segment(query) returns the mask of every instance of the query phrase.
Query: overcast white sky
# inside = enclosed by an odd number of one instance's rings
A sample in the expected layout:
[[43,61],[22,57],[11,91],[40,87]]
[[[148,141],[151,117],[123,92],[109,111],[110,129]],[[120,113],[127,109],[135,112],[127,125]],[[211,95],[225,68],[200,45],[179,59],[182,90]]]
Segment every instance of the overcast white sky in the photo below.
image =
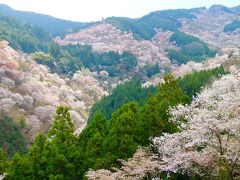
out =
[[230,7],[240,5],[240,0],[0,0],[0,2],[8,5],[15,9],[19,10],[32,11],[46,14],[51,15],[55,17],[77,21],[92,21],[101,20],[102,17],[116,16],[135,17],[139,17],[149,13],[149,12],[158,10],[167,9],[187,8],[196,7],[208,7],[214,4],[221,4]]

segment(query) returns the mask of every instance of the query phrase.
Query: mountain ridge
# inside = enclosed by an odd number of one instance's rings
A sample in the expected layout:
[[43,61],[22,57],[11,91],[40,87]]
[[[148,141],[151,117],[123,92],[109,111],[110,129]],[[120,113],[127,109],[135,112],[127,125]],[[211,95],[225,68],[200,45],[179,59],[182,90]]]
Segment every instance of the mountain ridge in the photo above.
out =
[[45,30],[54,36],[61,35],[63,35],[67,33],[72,32],[78,29],[85,28],[88,24],[92,24],[89,22],[85,23],[68,20],[57,18],[49,15],[28,11],[24,11],[16,10],[7,5],[3,4],[0,4],[0,13],[7,16],[13,17],[17,19],[21,20],[34,26],[37,26]]

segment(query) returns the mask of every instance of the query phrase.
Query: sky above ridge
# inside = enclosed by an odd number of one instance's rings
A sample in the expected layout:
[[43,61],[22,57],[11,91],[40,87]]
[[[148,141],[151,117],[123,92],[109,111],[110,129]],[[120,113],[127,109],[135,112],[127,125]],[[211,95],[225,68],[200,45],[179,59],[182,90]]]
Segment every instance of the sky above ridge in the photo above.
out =
[[0,0],[0,4],[5,4],[17,10],[31,11],[50,15],[56,17],[69,20],[86,22],[87,21],[97,21],[102,19],[102,17],[118,16],[129,17],[133,18],[140,17],[149,13],[152,11],[167,9],[189,8],[198,7],[209,7],[214,4],[220,4],[229,7],[240,5],[240,0]]

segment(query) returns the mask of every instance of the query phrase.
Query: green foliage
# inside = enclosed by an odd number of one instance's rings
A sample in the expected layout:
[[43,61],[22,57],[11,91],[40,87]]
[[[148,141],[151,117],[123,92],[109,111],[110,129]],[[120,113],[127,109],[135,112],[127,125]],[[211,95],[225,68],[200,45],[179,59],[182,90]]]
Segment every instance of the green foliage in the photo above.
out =
[[35,52],[33,58],[39,63],[48,66],[52,71],[61,74],[69,75],[71,76],[83,67],[88,68],[93,71],[107,71],[110,77],[121,76],[127,73],[133,69],[137,66],[137,59],[129,52],[123,52],[121,55],[117,52],[112,51],[104,53],[99,53],[93,52],[92,47],[88,45],[75,45],[59,46],[56,42],[51,42],[49,49],[49,55],[41,52]]
[[0,118],[0,146],[6,154],[9,158],[10,157],[16,152],[18,152],[22,154],[26,152],[27,148],[26,147],[26,141],[21,131],[20,125],[16,124],[12,119],[6,116],[4,116]]
[[49,52],[53,57],[57,59],[61,57],[62,55],[60,48],[60,46],[56,43],[52,41],[49,48]]
[[208,70],[204,70],[199,72],[194,72],[183,77],[178,79],[177,82],[179,86],[188,96],[192,98],[192,97],[197,95],[203,87],[215,80],[217,78],[219,78],[226,73],[223,67],[221,66],[216,68]]
[[181,90],[177,84],[176,80],[170,75],[166,75],[164,78],[165,83],[159,86],[157,93],[148,100],[141,110],[140,115],[140,138],[142,142],[142,144],[148,144],[149,142],[149,137],[151,137],[160,136],[162,132],[167,132],[172,133],[178,130],[176,127],[173,123],[169,122],[168,123],[169,116],[168,111],[169,107],[173,107],[178,105],[179,103],[184,104],[189,103],[189,97]]
[[3,16],[4,15],[0,15],[0,25],[1,23],[0,30],[0,39],[3,39],[9,41],[11,47],[15,48],[16,49],[21,49],[23,52],[30,53],[34,52],[38,50],[45,51],[47,51],[48,47],[48,44],[50,40],[50,36],[45,32],[41,29],[37,27],[33,27],[28,24],[25,24],[12,18]]
[[156,64],[152,66],[147,65],[143,68],[146,70],[147,77],[151,78],[152,76],[160,72],[160,69],[158,64],[156,62]]
[[51,69],[54,69],[55,68],[54,61],[55,60],[53,56],[49,54],[45,54],[44,52],[36,52],[33,54],[33,58],[38,64],[42,64],[47,66]]
[[73,134],[74,130],[74,125],[70,117],[69,108],[60,106],[61,107],[58,107],[56,112],[57,114],[55,118],[54,122],[51,128],[48,133],[48,137],[49,141],[46,142],[45,146],[46,146],[43,153],[46,158],[47,156],[46,162],[47,160],[45,172],[48,173],[44,176],[51,178],[49,179],[62,179],[65,177],[68,179],[72,179],[75,177],[76,173],[75,165],[73,163],[75,153],[76,149],[76,136]]
[[147,88],[142,88],[141,86],[141,82],[138,80],[133,80],[122,85],[118,85],[115,89],[114,88],[110,96],[103,97],[99,102],[95,103],[91,109],[88,121],[90,122],[94,114],[99,111],[104,114],[104,115],[108,120],[112,118],[111,117],[112,113],[125,103],[127,103],[131,101],[135,101],[139,103],[141,105],[143,105],[145,101],[148,97],[152,95],[156,92],[156,88],[152,86],[151,86]]
[[6,158],[4,153],[2,149],[0,147],[0,175],[4,173],[5,173],[6,165]]
[[[153,136],[159,136],[163,132],[167,132],[171,133],[177,131],[177,127],[172,123],[168,122],[169,117],[168,112],[169,107],[177,106],[180,103],[184,104],[189,102],[188,96],[181,91],[173,77],[168,75],[165,78],[166,83],[159,86],[157,93],[149,98],[141,108],[136,102],[130,102],[121,106],[114,111],[110,120],[106,122],[102,114],[97,113],[89,123],[87,127],[80,136],[81,142],[88,142],[88,136],[85,135],[90,131],[91,137],[95,137],[94,132],[101,135],[100,137],[102,144],[97,144],[96,148],[93,142],[90,149],[100,149],[100,150],[95,157],[93,153],[90,157],[95,158],[95,163],[93,166],[89,165],[89,167],[100,168],[109,168],[112,166],[118,166],[117,159],[126,159],[132,156],[139,145],[149,145],[149,138]],[[101,134],[96,128],[96,122],[100,123],[104,123],[104,125],[97,125],[103,129]],[[99,115],[100,121],[97,121]]]
[[169,50],[168,55],[169,59],[178,64],[184,64],[191,60],[197,61],[198,62],[206,59],[207,58],[215,56],[216,52],[216,51],[209,49],[208,45],[202,41],[198,38],[187,34],[183,32],[177,31],[170,37],[170,42],[175,42],[177,46],[181,48],[181,50],[179,51],[173,50]]
[[49,131],[47,138],[41,133],[37,136],[33,145],[26,155],[21,157],[19,154],[15,154],[11,162],[11,168],[8,169],[7,176],[11,179],[74,179],[78,179],[77,176],[78,169],[76,161],[78,157],[77,155],[76,142],[76,136],[73,134],[74,130],[74,125],[70,117],[69,108],[61,106],[57,108],[57,114],[51,129]]
[[155,28],[165,30],[175,31],[181,26],[181,22],[177,20],[180,18],[185,18],[190,19],[197,18],[193,14],[194,10],[178,9],[180,10],[169,10],[159,11],[153,12],[147,15],[140,18],[135,19],[119,17],[111,17],[106,19],[106,23],[107,22],[111,24],[124,31],[132,32],[137,39],[143,39],[150,40],[156,33]]
[[186,64],[187,62],[192,60],[191,58],[178,51],[174,50],[168,50],[168,56],[171,61],[180,65],[181,64]]
[[100,113],[99,112],[94,115],[93,119],[89,125],[85,128],[79,136],[78,141],[78,147],[80,151],[81,153],[82,151],[82,158],[83,164],[81,168],[82,170],[82,174],[90,167],[94,169],[101,166],[100,159],[101,161],[102,152],[101,148],[105,137],[106,131],[106,120],[104,116]]
[[74,125],[70,117],[69,108],[60,106],[61,107],[58,107],[56,112],[57,114],[55,118],[54,122],[50,130],[49,129],[48,137],[52,139],[54,139],[52,140],[57,142],[55,143],[64,143],[67,137],[68,139],[70,136],[74,131]]
[[234,21],[226,25],[225,24],[224,31],[225,32],[232,32],[238,28],[240,28],[240,21],[238,20],[234,20]]
[[15,180],[20,179],[24,179],[29,180],[34,179],[33,172],[33,167],[31,165],[30,161],[26,158],[22,157],[19,153],[15,153],[11,161],[10,166],[10,167],[7,171],[6,179],[11,179]]
[[135,67],[136,67],[137,63],[137,59],[129,52],[124,52],[121,54],[117,53],[119,52],[110,51],[102,54],[93,52],[92,47],[87,45],[69,45],[63,47],[62,51],[66,51],[69,55],[75,58],[80,61],[83,65],[84,66],[92,70],[93,71],[103,71],[103,70],[108,72],[110,76],[115,77],[113,76],[118,76],[122,74],[124,74]]
[[103,161],[104,166],[107,168],[116,165],[117,158],[118,159],[126,159],[132,156],[135,152],[138,146],[138,141],[137,143],[138,136],[137,136],[138,114],[138,106],[135,102],[131,102],[127,104],[120,107],[117,111],[113,113],[113,116],[108,125],[107,130],[106,136],[103,142],[102,148],[104,153],[105,158]]

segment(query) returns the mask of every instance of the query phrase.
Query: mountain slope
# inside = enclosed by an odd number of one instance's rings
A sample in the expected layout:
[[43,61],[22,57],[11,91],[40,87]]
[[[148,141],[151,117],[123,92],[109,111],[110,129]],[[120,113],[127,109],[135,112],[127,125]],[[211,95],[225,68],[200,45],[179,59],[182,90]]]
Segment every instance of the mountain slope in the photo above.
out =
[[202,10],[201,13],[195,15],[197,17],[194,21],[186,19],[182,20],[181,19],[182,24],[181,31],[185,32],[197,37],[210,45],[215,47],[220,50],[224,48],[235,48],[239,46],[240,35],[238,27],[234,28],[232,32],[227,32],[225,28],[230,24],[236,20],[236,22],[240,19],[239,12],[237,9],[237,7],[229,8],[223,6],[217,5],[215,5],[206,10]]
[[15,10],[6,5],[2,4],[0,4],[0,14],[2,14],[6,16],[13,17],[20,20],[30,24],[33,26],[37,26],[43,29],[49,33],[53,36],[62,35],[66,33],[69,33],[82,28],[86,27],[89,23],[74,22],[72,21],[64,20],[60,19],[47,15],[32,12],[28,12]]
[[[63,40],[59,39],[56,41],[62,45],[73,44],[81,43],[79,44],[87,44],[91,45],[94,51],[101,52],[116,51],[120,52],[129,51],[137,57],[139,66],[142,67],[147,64],[151,64],[152,65],[157,63],[161,66],[169,66],[170,62],[167,58],[167,56],[163,49],[162,45],[159,47],[150,42],[146,40],[138,41],[133,37],[132,33],[123,32],[112,25],[104,22],[103,23],[92,26],[88,28],[84,29],[79,32],[74,34],[67,34]],[[172,33],[164,33],[167,38]],[[166,39],[161,40],[164,42]]]
[[158,64],[162,72],[170,69],[174,69],[179,65],[188,63],[190,61],[200,62],[215,56],[217,52],[220,53],[226,51],[222,48],[234,48],[239,46],[240,34],[237,26],[235,31],[231,32],[224,32],[224,27],[235,19],[240,19],[238,7],[229,8],[221,5],[214,5],[208,9],[204,8],[186,9],[156,11],[140,18],[135,19],[120,17],[112,17],[108,18],[102,22],[81,30],[77,33],[69,34],[62,39],[57,39],[57,41],[60,45],[75,44],[87,44],[92,46],[94,51],[101,52],[115,51],[122,52],[128,50],[138,59],[138,63],[140,70],[145,66]]
[[111,17],[106,19],[106,22],[124,31],[132,32],[135,38],[140,39],[150,40],[156,33],[156,29],[161,29],[165,31],[167,30],[171,31],[175,31],[179,28],[181,27],[181,22],[177,19],[183,18],[190,19],[194,19],[196,18],[194,14],[192,13],[197,12],[197,9],[179,9],[177,10],[170,10],[156,11],[144,16],[140,18],[133,19],[129,18],[115,17]]
[[32,27],[28,24],[25,24],[18,20],[10,17],[5,16],[0,14],[0,25],[1,23],[0,30],[0,37],[1,41],[3,39],[9,41],[10,44],[14,49],[21,50],[24,52],[29,53],[39,50],[43,51],[47,51],[48,47],[48,43],[52,40],[51,39],[50,35],[40,28],[36,27]]
[[0,109],[1,115],[6,115],[14,119],[15,121],[20,118],[24,119],[24,123],[27,125],[24,131],[28,138],[32,141],[38,131],[47,131],[52,123],[52,119],[55,114],[56,107],[60,105],[65,105],[71,107],[71,115],[75,122],[76,128],[80,128],[79,131],[84,127],[87,119],[90,108],[96,100],[97,100],[102,96],[107,94],[89,71],[85,70],[77,72],[71,79],[63,78],[60,77],[56,74],[49,73],[48,69],[43,66],[38,64],[32,60],[30,56],[17,53],[16,51],[9,47],[7,41],[1,41],[0,44]]

